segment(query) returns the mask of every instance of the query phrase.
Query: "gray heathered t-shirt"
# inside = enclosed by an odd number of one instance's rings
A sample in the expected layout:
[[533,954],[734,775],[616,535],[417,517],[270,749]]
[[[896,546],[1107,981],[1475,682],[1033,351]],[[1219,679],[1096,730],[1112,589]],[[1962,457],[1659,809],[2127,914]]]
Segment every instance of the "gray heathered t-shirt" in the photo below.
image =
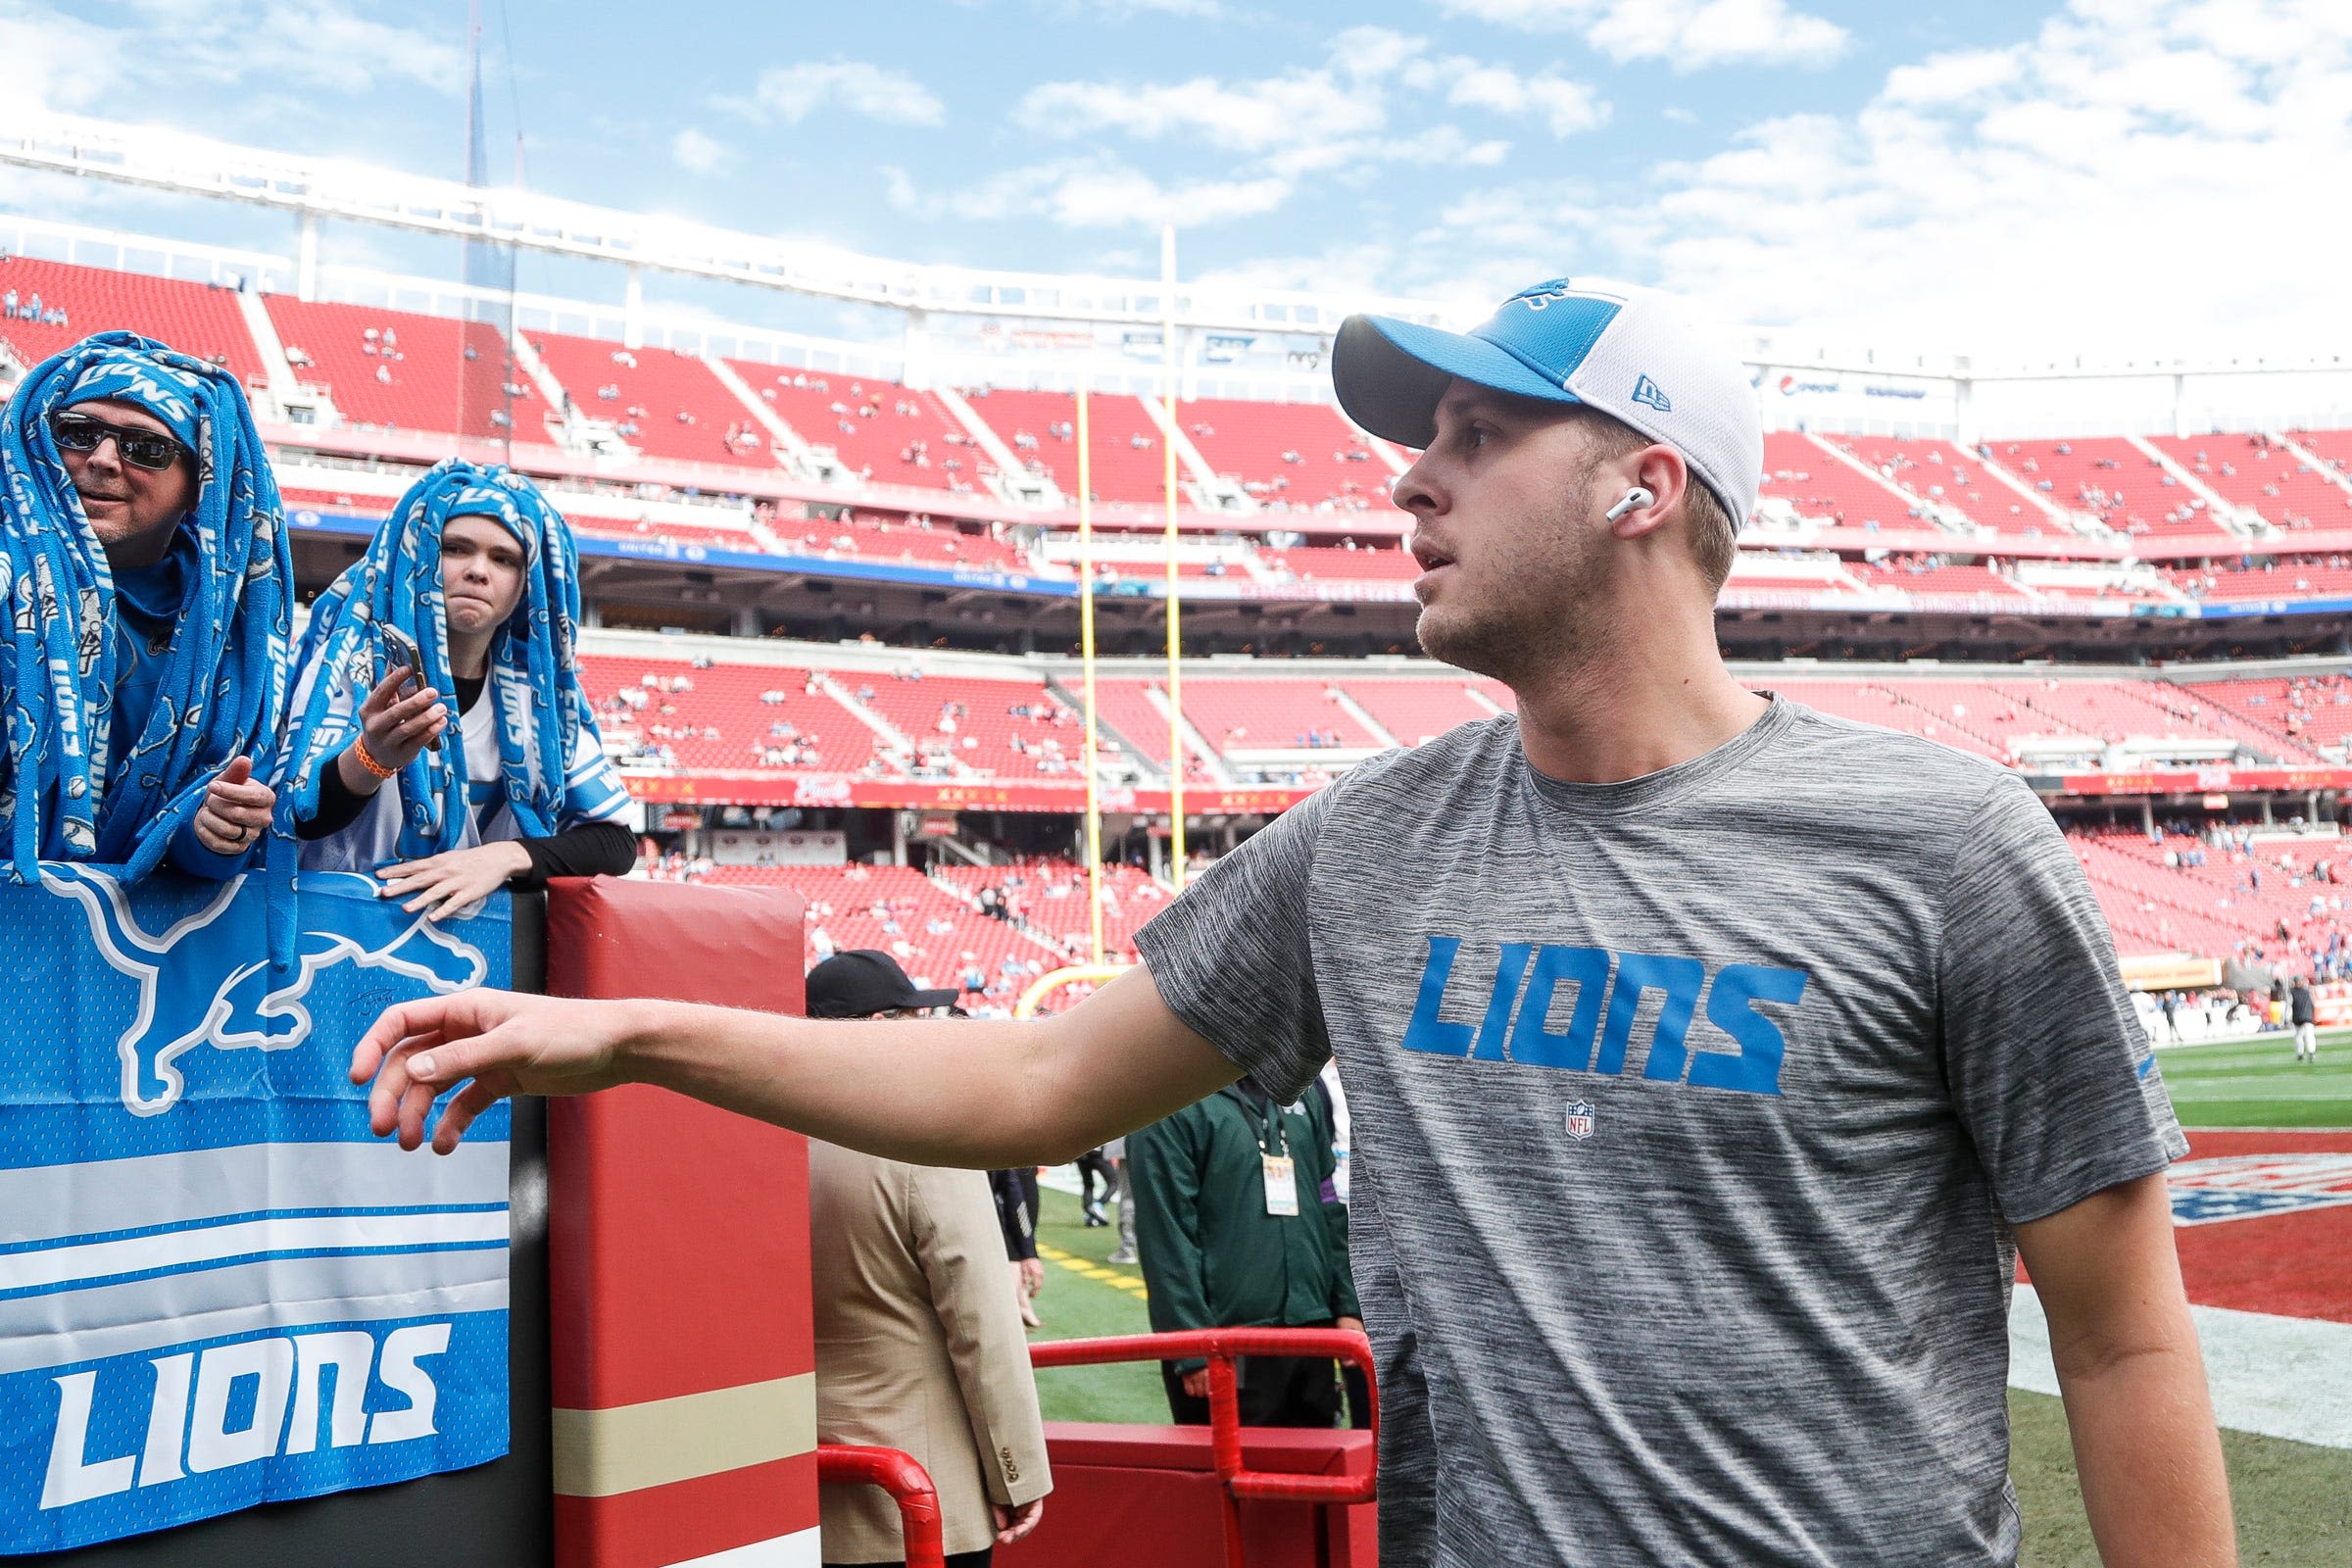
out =
[[1182,1018],[1279,1096],[1297,1095],[1335,1052],[1353,1119],[1352,1264],[1382,1374],[1381,1532],[1387,1565],[2011,1564],[2021,1532],[2007,1472],[2005,1315],[2014,1266],[2011,1228],[2160,1168],[2185,1150],[2084,875],[2046,810],[2019,778],[1942,746],[1777,702],[1749,730],[1702,758],[1622,785],[1569,785],[1535,774],[1506,716],[1367,763],[1303,803],[1207,872],[1137,939],[1162,996]]

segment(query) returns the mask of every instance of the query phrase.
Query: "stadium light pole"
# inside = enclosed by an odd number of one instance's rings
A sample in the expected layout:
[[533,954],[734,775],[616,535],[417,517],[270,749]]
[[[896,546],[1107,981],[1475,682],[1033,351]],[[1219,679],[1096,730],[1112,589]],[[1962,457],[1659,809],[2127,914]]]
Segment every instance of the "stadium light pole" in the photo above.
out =
[[1174,224],[1165,224],[1161,236],[1161,294],[1163,348],[1163,421],[1166,564],[1167,692],[1170,715],[1170,881],[1179,894],[1185,886],[1186,858],[1185,824],[1185,762],[1180,661],[1181,631],[1178,556],[1178,498],[1176,474],[1177,382],[1175,335],[1176,234]]
[[1092,964],[1099,966],[1103,962],[1103,924],[1102,896],[1101,810],[1097,757],[1098,725],[1094,565],[1092,552],[1091,473],[1088,368],[1082,363],[1078,373],[1075,401],[1075,435],[1077,440],[1081,647],[1084,710],[1083,762],[1086,796],[1085,839]]

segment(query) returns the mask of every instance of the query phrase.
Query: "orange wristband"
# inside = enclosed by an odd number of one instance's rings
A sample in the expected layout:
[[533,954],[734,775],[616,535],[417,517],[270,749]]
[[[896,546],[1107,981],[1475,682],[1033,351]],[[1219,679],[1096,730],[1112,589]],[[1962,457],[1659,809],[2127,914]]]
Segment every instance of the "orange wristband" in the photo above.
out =
[[398,770],[384,765],[378,761],[367,748],[364,735],[354,737],[353,750],[358,760],[366,770],[379,780],[388,780],[394,777]]

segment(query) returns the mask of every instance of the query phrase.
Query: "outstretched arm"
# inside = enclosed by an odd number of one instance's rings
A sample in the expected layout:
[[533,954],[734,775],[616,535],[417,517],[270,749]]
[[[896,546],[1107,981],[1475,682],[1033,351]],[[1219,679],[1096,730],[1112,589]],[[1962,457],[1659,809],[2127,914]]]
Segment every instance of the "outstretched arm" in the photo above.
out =
[[370,1082],[370,1124],[379,1135],[397,1130],[403,1148],[420,1146],[434,1096],[465,1082],[430,1132],[437,1152],[452,1152],[474,1117],[505,1095],[573,1095],[631,1081],[652,1084],[839,1145],[918,1164],[988,1168],[1060,1162],[1186,1105],[1238,1078],[1242,1071],[1167,1008],[1148,970],[1138,967],[1064,1013],[1037,1021],[925,1020],[815,1020],[660,1001],[586,1002],[476,990],[405,1004],[386,1010],[353,1050],[352,1081]]
[[2018,1243],[2044,1309],[2089,1523],[2103,1562],[2111,1568],[2144,1565],[2230,1568],[2236,1560],[2228,1484],[2197,1341],[2180,1275],[2165,1177],[2158,1173],[2103,1190],[2048,1217],[2018,1226]]

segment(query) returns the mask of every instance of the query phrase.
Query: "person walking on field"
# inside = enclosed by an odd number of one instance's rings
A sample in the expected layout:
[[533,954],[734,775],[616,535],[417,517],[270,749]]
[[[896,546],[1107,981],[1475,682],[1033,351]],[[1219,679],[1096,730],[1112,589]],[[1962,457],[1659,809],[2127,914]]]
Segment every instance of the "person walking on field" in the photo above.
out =
[[2293,1028],[2297,1062],[2317,1062],[2316,1005],[2314,996],[2306,979],[2296,978],[2289,989],[2288,1007]]
[[1467,335],[1389,318],[1348,318],[1332,355],[1338,400],[1363,429],[1421,454],[1392,491],[1411,519],[1423,648],[1513,690],[1516,710],[1355,765],[1204,871],[1135,937],[1144,963],[1051,1020],[855,1027],[654,1001],[599,1003],[473,991],[390,1007],[353,1051],[376,1130],[448,1151],[498,1097],[651,1081],[887,1156],[986,1167],[1065,1159],[1250,1077],[1288,1102],[1336,1057],[1351,1109],[1351,1272],[1379,1374],[1379,1545],[1391,1568],[1547,1568],[1590,1563],[1773,1563],[1788,1568],[2011,1568],[2023,1532],[2009,1472],[2007,1310],[2021,1257],[2045,1317],[2090,1531],[2107,1565],[2223,1568],[2236,1559],[2228,1484],[2177,1255],[2164,1168],[2186,1150],[2084,869],[2025,779],[1978,757],[1743,688],[1720,659],[1713,612],[1764,470],[1756,392],[1745,367],[1654,293],[1558,278],[1524,288]]
[[[1346,1214],[1333,1190],[1334,1145],[1327,1099],[1313,1088],[1295,1104],[1282,1105],[1249,1077],[1127,1138],[1139,1250],[1153,1332],[1252,1326],[1362,1328],[1348,1265]],[[1342,1407],[1335,1362],[1294,1357],[1244,1357],[1238,1365],[1240,1417],[1245,1425],[1332,1427]],[[1172,1416],[1178,1424],[1205,1425],[1209,1419],[1206,1361],[1195,1357],[1161,1365]]]

